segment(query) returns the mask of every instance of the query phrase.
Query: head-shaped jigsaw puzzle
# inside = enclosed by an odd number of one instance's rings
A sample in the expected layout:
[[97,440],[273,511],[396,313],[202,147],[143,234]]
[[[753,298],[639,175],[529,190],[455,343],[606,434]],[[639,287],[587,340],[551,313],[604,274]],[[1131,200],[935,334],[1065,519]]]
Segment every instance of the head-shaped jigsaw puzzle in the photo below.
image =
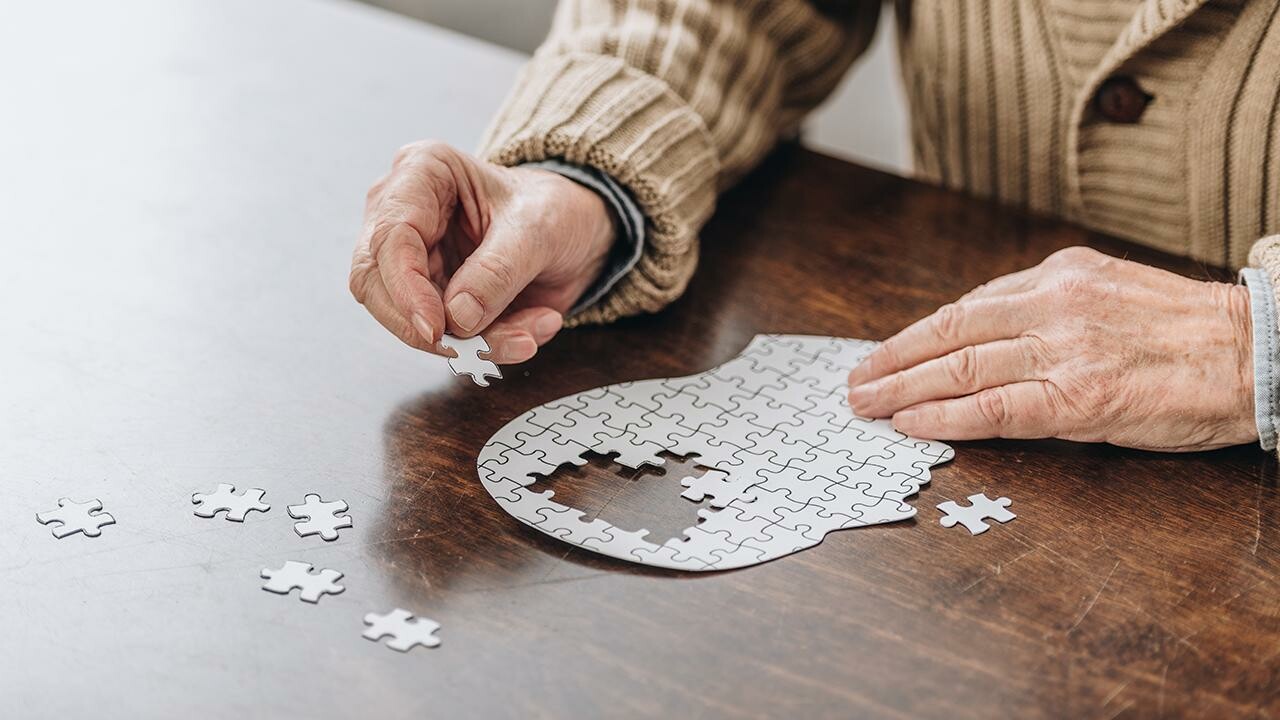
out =
[[[723,570],[757,564],[817,545],[830,531],[909,519],[916,511],[903,501],[928,481],[931,466],[950,460],[954,452],[945,444],[911,438],[893,430],[888,421],[855,418],[847,403],[847,372],[877,346],[875,342],[827,337],[758,335],[736,358],[707,372],[682,378],[648,380],[611,385],[556,400],[522,414],[500,429],[481,450],[477,463],[482,484],[506,511],[524,523],[555,537],[605,555],[654,566],[688,570]],[[700,523],[661,544],[648,541],[645,530],[625,531],[601,519],[585,520],[581,511],[556,502],[553,491],[534,492],[527,486],[565,463],[583,465],[586,452],[617,453],[616,462],[632,468],[663,464],[662,452],[694,456],[707,473],[682,480],[683,496],[696,502],[710,497],[709,508],[699,509]]]

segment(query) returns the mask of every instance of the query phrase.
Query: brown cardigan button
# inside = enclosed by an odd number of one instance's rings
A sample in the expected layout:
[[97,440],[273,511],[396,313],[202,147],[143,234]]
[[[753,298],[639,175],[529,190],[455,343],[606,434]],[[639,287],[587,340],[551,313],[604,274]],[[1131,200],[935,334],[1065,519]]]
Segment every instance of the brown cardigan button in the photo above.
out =
[[1094,97],[1094,105],[1100,116],[1111,122],[1128,124],[1137,123],[1142,116],[1148,104],[1153,98],[1142,89],[1133,78],[1126,76],[1110,77],[1102,83]]

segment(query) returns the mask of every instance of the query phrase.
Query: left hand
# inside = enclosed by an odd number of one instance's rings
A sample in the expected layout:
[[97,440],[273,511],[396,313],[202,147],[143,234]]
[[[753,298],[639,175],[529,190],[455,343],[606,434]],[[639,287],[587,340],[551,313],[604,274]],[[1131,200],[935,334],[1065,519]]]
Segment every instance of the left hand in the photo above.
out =
[[1055,253],[1036,267],[1004,276],[981,286],[887,340],[849,374],[850,406],[865,417],[891,417],[899,432],[934,439],[1027,438],[1051,437],[1162,451],[1202,450],[1256,441],[1251,322],[1248,290],[1241,286],[1194,280],[1077,246]]

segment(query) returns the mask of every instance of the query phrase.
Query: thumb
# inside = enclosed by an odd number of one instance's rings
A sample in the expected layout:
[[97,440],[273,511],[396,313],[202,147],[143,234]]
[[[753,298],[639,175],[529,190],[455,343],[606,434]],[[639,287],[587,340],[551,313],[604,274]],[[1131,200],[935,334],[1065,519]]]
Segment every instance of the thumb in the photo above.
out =
[[483,330],[504,312],[512,302],[544,269],[545,255],[523,230],[498,221],[476,250],[470,254],[452,276],[445,290],[444,301],[450,325],[465,337]]

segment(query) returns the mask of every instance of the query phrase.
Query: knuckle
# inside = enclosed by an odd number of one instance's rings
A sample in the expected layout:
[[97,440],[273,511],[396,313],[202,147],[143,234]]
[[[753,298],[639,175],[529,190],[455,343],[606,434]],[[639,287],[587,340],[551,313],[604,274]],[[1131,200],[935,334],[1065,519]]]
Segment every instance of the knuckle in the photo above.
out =
[[1008,426],[1011,410],[1005,393],[1002,388],[989,388],[978,393],[974,396],[978,411],[984,420],[993,427],[1002,428]]
[[361,276],[354,270],[353,270],[349,278],[348,288],[354,299],[361,305],[365,304],[366,294],[364,286],[364,282]]
[[908,380],[905,373],[901,372],[896,372],[886,378],[883,394],[887,399],[894,400],[907,396],[908,391]]
[[495,289],[504,289],[513,286],[516,281],[517,273],[515,262],[510,256],[493,253],[486,253],[477,258],[478,267]]
[[978,354],[975,346],[967,346],[948,355],[944,363],[944,367],[950,380],[956,385],[962,387],[975,387],[978,383]]
[[957,303],[949,303],[942,306],[935,312],[934,321],[931,325],[934,334],[941,340],[949,340],[957,336],[964,319],[965,313],[961,304]]
[[977,297],[988,290],[991,286],[991,282],[980,284],[963,295],[956,301],[957,303],[972,299]]
[[368,278],[372,267],[369,259],[363,255],[358,255],[351,268],[348,281],[348,288],[354,299],[361,304],[365,304],[368,294]]
[[1078,269],[1070,269],[1058,274],[1054,279],[1050,291],[1061,300],[1076,302],[1093,298],[1099,286],[1096,276],[1089,272]]
[[1046,372],[1048,368],[1052,366],[1053,351],[1049,342],[1039,335],[1035,334],[1023,335],[1019,340],[1019,346],[1025,365],[1031,372],[1039,374]]
[[880,374],[892,369],[899,367],[900,354],[898,348],[898,341],[894,338],[883,342],[868,358],[869,366],[873,373]]
[[1088,267],[1096,265],[1106,256],[1099,252],[1090,248],[1082,246],[1072,246],[1056,251],[1043,261],[1045,265],[1055,267]]
[[398,165],[412,159],[424,156],[438,155],[448,145],[436,139],[423,139],[406,144],[397,149],[393,157],[393,164]]

